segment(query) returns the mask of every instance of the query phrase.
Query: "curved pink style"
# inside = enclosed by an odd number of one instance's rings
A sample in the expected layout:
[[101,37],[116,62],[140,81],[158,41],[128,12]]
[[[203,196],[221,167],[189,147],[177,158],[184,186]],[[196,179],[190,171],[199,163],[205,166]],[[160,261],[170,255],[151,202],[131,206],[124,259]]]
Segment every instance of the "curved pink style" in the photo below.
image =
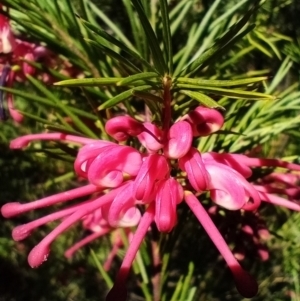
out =
[[120,189],[117,188],[94,200],[89,203],[83,208],[74,212],[67,217],[53,230],[37,245],[32,249],[28,257],[28,262],[31,267],[37,267],[43,263],[48,256],[50,251],[50,246],[53,241],[61,234],[74,224],[80,220],[80,219],[106,204],[112,201],[115,196],[116,196]]
[[1,209],[1,212],[4,217],[11,217],[36,209],[45,207],[62,202],[74,200],[74,199],[92,194],[93,193],[101,191],[104,188],[89,184],[88,185],[77,188],[50,196],[37,200],[33,202],[22,204],[18,202],[13,202],[5,204]]
[[247,157],[244,155],[237,154],[225,153],[208,152],[208,153],[201,154],[204,162],[209,162],[209,160],[216,161],[220,163],[224,164],[230,167],[239,173],[244,177],[247,178],[251,176],[252,175],[252,171],[250,167],[244,163],[244,162]]
[[60,133],[44,133],[42,134],[31,134],[19,137],[15,139],[10,142],[10,148],[13,149],[18,149],[26,147],[32,142],[36,140],[57,140],[61,141],[72,142],[82,144],[87,144],[96,142],[97,140],[94,139],[77,136]]
[[195,215],[219,251],[226,262],[232,273],[234,278],[237,289],[241,295],[247,298],[251,298],[257,294],[258,287],[256,282],[240,265],[230,250],[227,244],[217,228],[202,205],[196,197],[189,191],[185,191],[184,197],[187,204]]
[[137,253],[141,243],[147,232],[151,224],[154,219],[154,204],[152,203],[147,209],[142,218],[132,239],[130,243],[115,281],[113,286],[106,298],[106,301],[126,301],[127,297],[126,281],[132,265],[134,259]]

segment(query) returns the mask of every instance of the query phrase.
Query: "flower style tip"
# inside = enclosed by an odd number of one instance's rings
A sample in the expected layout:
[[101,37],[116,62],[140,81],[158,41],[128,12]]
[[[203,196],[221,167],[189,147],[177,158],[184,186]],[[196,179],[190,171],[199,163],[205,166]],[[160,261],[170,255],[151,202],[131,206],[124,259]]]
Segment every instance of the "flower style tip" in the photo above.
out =
[[241,268],[242,267],[238,265],[229,266],[229,267],[233,275],[236,287],[238,291],[243,297],[247,298],[251,298],[255,296],[257,294],[258,290],[258,285],[256,281],[251,275]]
[[32,231],[30,227],[29,227],[25,224],[26,225],[21,225],[14,228],[12,232],[12,236],[15,241],[19,241],[23,240],[28,237],[31,233]]
[[33,268],[36,268],[40,266],[43,262],[47,261],[50,251],[50,248],[48,244],[43,244],[45,243],[41,242],[32,249],[28,256],[28,261],[29,265]]
[[116,140],[119,141],[123,141],[127,140],[129,136],[136,136],[140,134],[144,129],[144,125],[133,118],[129,116],[117,116],[107,121],[105,127],[105,131],[112,137]]
[[22,123],[24,119],[23,113],[22,115],[18,110],[15,109],[12,101],[10,101],[11,97],[8,97],[8,107],[9,113],[11,117],[14,121],[18,123]]
[[192,128],[191,126],[188,122],[184,121],[180,121],[172,125],[168,133],[167,142],[165,146],[164,147],[164,153],[167,157],[171,158],[176,159],[180,158],[187,154],[187,153],[191,147],[193,135],[192,132]]
[[9,218],[17,215],[21,213],[22,211],[22,204],[18,202],[10,202],[12,203],[8,203],[2,206],[1,211],[2,216],[6,218]]

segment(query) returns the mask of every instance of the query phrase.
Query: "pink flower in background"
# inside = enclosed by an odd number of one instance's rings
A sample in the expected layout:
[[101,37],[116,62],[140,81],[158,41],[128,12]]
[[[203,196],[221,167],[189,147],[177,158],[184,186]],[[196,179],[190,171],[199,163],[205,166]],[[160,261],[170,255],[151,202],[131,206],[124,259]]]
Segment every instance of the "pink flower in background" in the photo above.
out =
[[[47,71],[38,70],[29,62],[37,62],[42,63],[44,69],[49,68],[58,69],[63,75],[75,77],[81,72],[71,64],[65,60],[61,59],[57,54],[53,53],[45,47],[34,43],[29,43],[20,37],[18,38],[14,36],[9,23],[9,18],[0,13],[0,54],[2,54],[0,58],[0,86],[11,88],[15,82],[22,82],[27,81],[27,75],[34,76],[47,83],[53,83],[55,80],[53,76]],[[18,123],[22,123],[24,116],[15,107],[12,93],[6,93],[7,103],[7,108],[12,119]],[[0,99],[0,120],[4,120],[8,117],[5,111],[4,93],[1,90]]]
[[0,15],[0,53],[2,53],[6,54],[10,53],[14,50],[16,46],[16,42],[9,23],[9,19],[5,16],[1,14]]
[[[211,152],[202,153],[192,146],[193,137],[206,136],[220,129],[224,121],[222,115],[214,109],[198,107],[183,118],[170,126],[165,132],[155,124],[148,122],[142,123],[129,116],[120,116],[110,119],[105,126],[106,132],[119,142],[132,139],[142,147],[138,148],[108,141],[92,139],[58,133],[27,135],[11,141],[11,149],[26,147],[33,140],[55,140],[79,144],[80,148],[74,162],[74,168],[77,175],[86,181],[87,185],[25,204],[14,202],[2,206],[2,214],[6,217],[11,217],[25,212],[59,203],[68,203],[79,197],[86,197],[86,201],[75,204],[30,223],[16,227],[12,233],[15,240],[25,239],[32,231],[41,225],[53,220],[62,219],[61,223],[40,242],[30,253],[28,259],[31,266],[36,267],[46,260],[53,241],[76,222],[83,221],[84,227],[91,230],[92,234],[76,244],[67,253],[67,257],[87,243],[119,228],[137,226],[137,230],[133,234],[114,286],[108,295],[107,300],[126,300],[126,281],[134,258],[151,224],[155,223],[159,231],[169,233],[177,224],[177,205],[183,201],[189,206],[225,260],[232,273],[239,292],[246,297],[252,297],[257,292],[257,284],[253,279],[241,266],[230,249],[206,210],[196,196],[208,192],[213,203],[230,211],[244,210],[250,212],[258,209],[262,202],[271,203],[299,211],[300,205],[293,199],[288,200],[276,194],[286,194],[289,198],[298,195],[282,186],[280,191],[267,182],[277,180],[284,183],[284,178],[275,173],[268,176],[264,182],[249,180],[252,174],[252,168],[279,167],[300,172],[300,166],[279,160],[252,158],[243,155]],[[250,232],[246,224],[244,230]]]

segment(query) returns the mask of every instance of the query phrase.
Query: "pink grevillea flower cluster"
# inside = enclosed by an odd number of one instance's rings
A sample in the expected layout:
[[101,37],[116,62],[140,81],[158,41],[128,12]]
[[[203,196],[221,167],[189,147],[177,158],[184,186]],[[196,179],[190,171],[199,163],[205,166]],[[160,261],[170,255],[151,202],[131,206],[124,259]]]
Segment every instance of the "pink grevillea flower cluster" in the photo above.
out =
[[[177,220],[177,205],[184,201],[195,215],[227,263],[233,275],[238,290],[244,297],[251,297],[257,293],[257,285],[254,279],[242,268],[198,198],[200,194],[207,192],[214,204],[229,210],[239,210],[252,211],[257,210],[262,202],[271,203],[299,211],[300,206],[296,201],[283,198],[283,194],[290,196],[288,190],[280,191],[280,195],[269,185],[265,186],[258,182],[254,184],[248,181],[252,173],[251,167],[279,167],[299,171],[300,166],[279,160],[252,158],[243,155],[211,152],[202,153],[192,145],[194,138],[210,135],[222,127],[224,120],[222,115],[216,110],[199,106],[171,125],[160,127],[150,122],[140,122],[129,116],[118,116],[107,121],[105,131],[118,142],[97,140],[58,133],[39,134],[23,136],[12,141],[10,147],[16,149],[26,147],[32,140],[56,140],[81,144],[74,163],[74,168],[77,175],[87,181],[87,185],[25,204],[15,202],[4,205],[1,210],[4,217],[12,217],[28,211],[87,196],[87,200],[24,225],[16,227],[13,231],[13,239],[18,240],[26,238],[37,227],[54,220],[62,220],[60,224],[51,232],[30,252],[28,259],[30,266],[36,267],[43,263],[49,255],[51,243],[62,233],[78,221],[83,220],[93,232],[93,236],[75,246],[75,250],[82,245],[115,229],[122,227],[137,226],[113,287],[107,296],[107,300],[126,300],[126,281],[133,261],[141,243],[152,223],[162,232],[169,232],[175,227]],[[282,175],[273,174],[278,180],[282,180]],[[72,255],[72,249],[66,254]],[[90,198],[90,194],[97,197]]]

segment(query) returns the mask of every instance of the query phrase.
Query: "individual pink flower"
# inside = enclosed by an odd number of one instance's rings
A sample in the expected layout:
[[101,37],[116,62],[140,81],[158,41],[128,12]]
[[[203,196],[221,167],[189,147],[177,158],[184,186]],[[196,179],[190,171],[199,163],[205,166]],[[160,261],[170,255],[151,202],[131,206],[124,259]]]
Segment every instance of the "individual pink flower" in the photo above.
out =
[[191,111],[181,119],[188,121],[188,122],[192,125],[193,135],[197,137],[200,136],[207,136],[217,131],[222,127],[224,123],[224,119],[221,113],[217,110],[201,106],[199,106],[194,110]]
[[143,124],[137,121],[133,118],[129,116],[118,116],[107,121],[106,125],[105,126],[105,131],[112,137],[118,141],[123,141],[127,140],[129,136],[136,136],[142,133],[145,128],[144,128]]

